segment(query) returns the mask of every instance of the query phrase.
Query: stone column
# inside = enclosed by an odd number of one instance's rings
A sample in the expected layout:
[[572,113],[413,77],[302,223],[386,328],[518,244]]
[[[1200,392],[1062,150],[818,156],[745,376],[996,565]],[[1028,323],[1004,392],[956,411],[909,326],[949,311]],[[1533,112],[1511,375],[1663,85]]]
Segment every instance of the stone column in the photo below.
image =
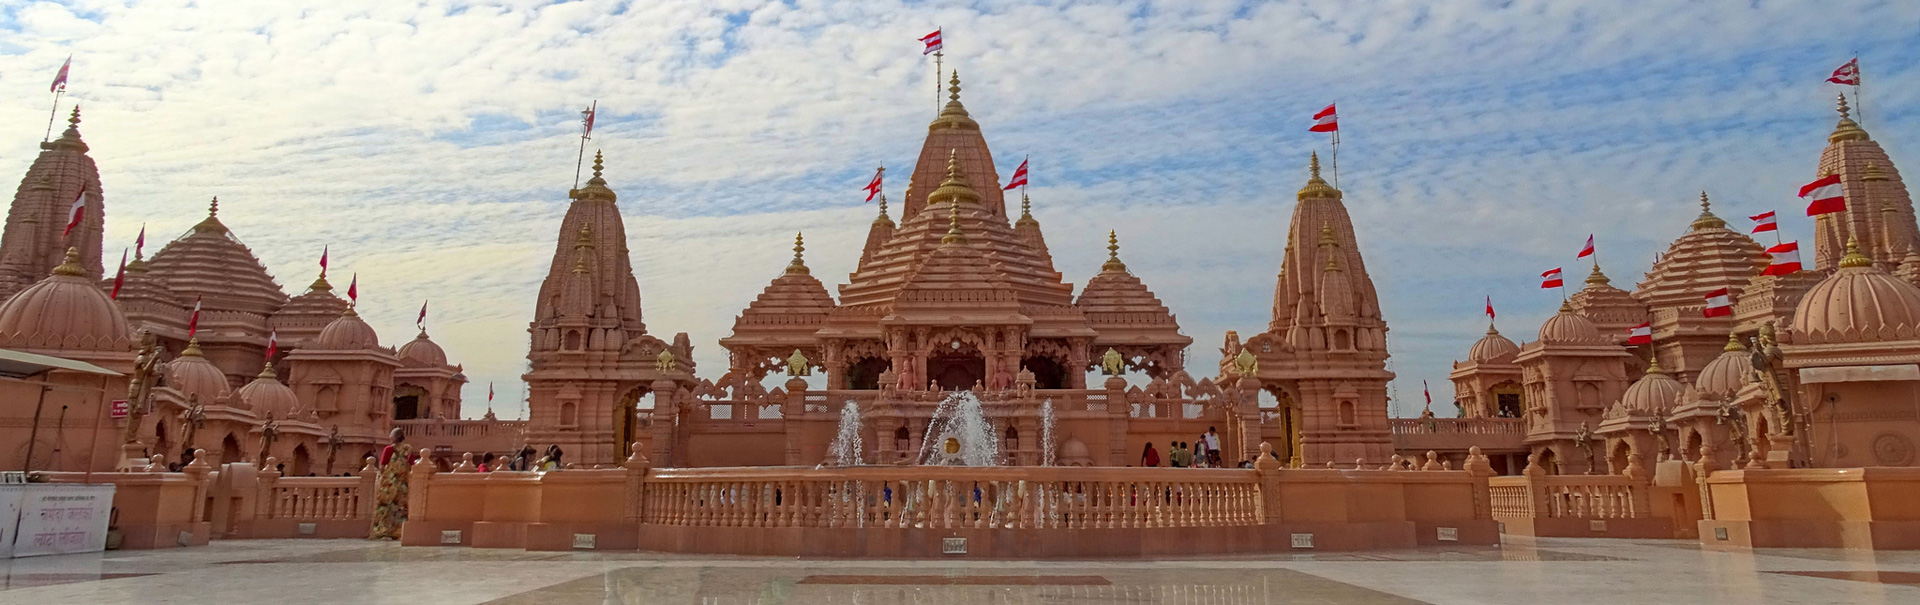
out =
[[[806,420],[805,403],[808,385],[802,377],[794,376],[785,383],[787,398],[782,407],[786,430],[785,457],[789,466],[800,466],[810,464],[802,459],[801,442],[801,432]],[[813,463],[820,462],[816,459]]]
[[1111,376],[1106,379],[1104,386],[1107,398],[1106,414],[1108,418],[1109,436],[1108,459],[1100,464],[1106,466],[1123,466],[1127,458],[1126,438],[1130,423],[1130,404],[1127,398],[1125,378],[1118,376]]

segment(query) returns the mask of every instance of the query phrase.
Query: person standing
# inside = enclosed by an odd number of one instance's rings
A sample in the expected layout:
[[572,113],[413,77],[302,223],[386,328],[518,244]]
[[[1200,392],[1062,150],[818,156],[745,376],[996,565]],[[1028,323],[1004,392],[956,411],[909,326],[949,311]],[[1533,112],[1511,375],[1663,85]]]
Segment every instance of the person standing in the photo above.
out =
[[1185,468],[1190,466],[1192,461],[1192,455],[1188,450],[1184,442],[1174,442],[1171,446],[1172,450],[1170,456],[1171,466],[1178,468]]
[[382,449],[379,459],[379,474],[376,487],[376,502],[371,527],[370,539],[399,539],[401,528],[407,518],[408,485],[407,476],[411,447],[405,443],[405,431],[396,427],[390,434],[391,443]]
[[1149,441],[1145,446],[1141,460],[1141,467],[1158,467],[1160,463],[1160,457],[1157,451]]

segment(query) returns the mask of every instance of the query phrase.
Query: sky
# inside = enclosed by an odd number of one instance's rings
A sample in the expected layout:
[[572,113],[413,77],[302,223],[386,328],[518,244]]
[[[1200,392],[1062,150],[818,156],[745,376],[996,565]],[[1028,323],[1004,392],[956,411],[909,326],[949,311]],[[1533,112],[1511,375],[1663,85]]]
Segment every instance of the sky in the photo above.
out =
[[597,100],[600,118],[586,153],[605,152],[607,181],[618,192],[651,334],[690,333],[703,377],[719,377],[733,318],[788,262],[794,231],[807,233],[807,262],[832,291],[853,268],[875,210],[860,192],[875,165],[897,166],[888,194],[897,201],[936,108],[934,69],[916,39],[937,28],[1003,175],[1031,155],[1033,205],[1059,269],[1076,286],[1099,272],[1109,228],[1119,231],[1122,259],[1176,314],[1192,345],[1189,366],[1211,368],[1227,329],[1250,335],[1267,325],[1286,226],[1311,151],[1329,152],[1326,136],[1306,131],[1311,113],[1336,100],[1341,114],[1340,182],[1388,322],[1395,415],[1418,414],[1423,380],[1451,416],[1449,368],[1484,331],[1483,299],[1491,295],[1503,333],[1525,342],[1558,306],[1559,294],[1537,288],[1540,271],[1563,265],[1575,280],[1587,272],[1572,256],[1591,233],[1613,283],[1628,289],[1698,213],[1701,190],[1735,227],[1748,215],[1780,209],[1787,238],[1812,238],[1794,191],[1810,178],[1836,118],[1829,71],[1857,54],[1865,74],[1861,121],[1899,164],[1912,161],[1920,78],[1920,2],[1481,1],[784,1],[719,0],[428,2],[253,0],[0,2],[0,175],[25,173],[52,106],[46,83],[70,53],[74,71],[60,113],[77,101],[105,189],[108,257],[146,225],[160,242],[186,232],[218,195],[222,219],[293,295],[312,281],[321,247],[331,246],[332,275],[359,274],[362,312],[390,346],[406,342],[421,300],[431,300],[430,332],[467,374],[465,415],[481,415],[491,381],[499,415],[518,418],[533,299],[552,254],[579,150],[579,111]]

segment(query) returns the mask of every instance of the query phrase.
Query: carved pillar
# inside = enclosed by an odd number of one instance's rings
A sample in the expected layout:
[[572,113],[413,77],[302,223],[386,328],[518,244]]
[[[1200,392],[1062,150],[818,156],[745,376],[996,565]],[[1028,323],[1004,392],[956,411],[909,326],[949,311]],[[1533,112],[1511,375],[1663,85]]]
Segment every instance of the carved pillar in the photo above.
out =
[[1068,375],[1069,387],[1075,389],[1087,389],[1086,373],[1092,361],[1088,349],[1091,340],[1083,338],[1069,339],[1069,358],[1066,370]]
[[785,457],[789,466],[795,466],[807,464],[802,458],[801,446],[802,440],[801,430],[806,421],[805,404],[807,393],[807,383],[802,377],[794,376],[786,382],[786,399],[782,407],[786,430]]
[[1130,423],[1130,405],[1127,398],[1125,379],[1120,376],[1109,376],[1104,383],[1106,394],[1106,412],[1110,431],[1108,437],[1109,443],[1107,460],[1099,464],[1105,466],[1120,466],[1125,464],[1127,452],[1126,439]]

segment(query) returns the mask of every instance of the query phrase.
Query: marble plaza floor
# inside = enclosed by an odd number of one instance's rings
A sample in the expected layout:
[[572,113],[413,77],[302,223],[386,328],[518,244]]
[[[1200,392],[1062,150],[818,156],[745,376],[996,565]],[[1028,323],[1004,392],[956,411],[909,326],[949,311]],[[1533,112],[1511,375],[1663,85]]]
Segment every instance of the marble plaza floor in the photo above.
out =
[[0,604],[135,603],[487,603],[536,605],[690,603],[703,605],[836,603],[857,604],[1009,604],[1498,603],[1684,603],[1689,605],[1781,603],[1920,604],[1920,552],[1865,553],[1821,550],[1780,550],[1757,554],[1705,551],[1686,541],[1548,539],[1503,545],[1357,553],[1305,553],[1164,560],[1020,561],[999,562],[798,560],[627,553],[562,553],[454,548],[402,548],[392,543],[349,540],[217,541],[205,548],[0,560]]

